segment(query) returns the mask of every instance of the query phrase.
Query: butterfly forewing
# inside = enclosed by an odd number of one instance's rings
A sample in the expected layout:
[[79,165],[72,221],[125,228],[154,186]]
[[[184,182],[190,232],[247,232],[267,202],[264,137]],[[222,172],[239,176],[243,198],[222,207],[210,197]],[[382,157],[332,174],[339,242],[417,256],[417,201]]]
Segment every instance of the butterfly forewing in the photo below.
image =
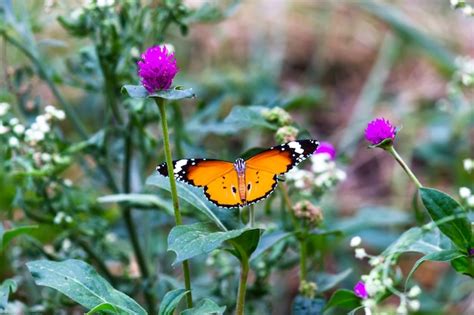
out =
[[[176,179],[198,187],[205,186],[224,174],[233,170],[233,163],[225,161],[208,159],[182,159],[180,160],[173,161],[173,168]],[[157,170],[161,175],[168,176],[168,172],[166,162],[157,167]]]

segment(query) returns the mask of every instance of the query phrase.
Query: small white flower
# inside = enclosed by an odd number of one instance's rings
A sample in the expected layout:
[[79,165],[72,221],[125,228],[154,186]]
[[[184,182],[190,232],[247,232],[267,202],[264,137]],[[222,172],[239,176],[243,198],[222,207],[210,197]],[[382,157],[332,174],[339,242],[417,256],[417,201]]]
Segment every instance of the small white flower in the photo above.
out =
[[470,5],[466,5],[463,9],[462,7],[462,11],[465,15],[469,15],[468,16],[473,14],[474,10]]
[[334,174],[336,178],[340,181],[344,181],[347,177],[347,176],[346,172],[342,171],[344,170],[336,169],[335,174]]
[[10,128],[7,127],[2,124],[2,122],[0,122],[0,135],[4,134],[8,132],[9,132]]
[[175,52],[175,48],[174,45],[173,45],[169,43],[166,43],[159,46],[164,47],[165,47],[169,53],[171,53]]
[[362,301],[362,305],[367,308],[373,308],[376,304],[375,300],[373,299],[367,298],[369,299],[365,299]]
[[456,7],[459,3],[459,0],[450,0],[450,3],[452,7]]
[[10,104],[6,103],[7,102],[3,102],[1,103],[0,104],[0,117],[5,115],[9,110],[10,108]]
[[48,153],[42,153],[41,156],[41,160],[44,162],[50,162],[52,158],[50,154]]
[[19,119],[15,117],[13,119],[12,117],[9,121],[9,125],[12,126],[13,126],[19,123]]
[[416,285],[414,286],[410,289],[408,293],[408,297],[412,298],[416,297],[422,293],[420,292],[422,292],[420,287]]
[[138,48],[134,46],[134,48],[133,46],[130,50],[130,55],[135,58],[139,58],[140,56],[140,52]]
[[66,223],[71,223],[73,220],[71,216],[67,215],[68,216],[64,216],[66,217],[64,218]]
[[56,119],[60,120],[64,120],[66,116],[64,111],[62,110],[58,110],[54,113],[56,114],[54,115]]
[[384,278],[383,281],[383,285],[386,287],[392,287],[393,285],[393,280],[390,278]]
[[73,185],[73,181],[70,179],[66,178],[65,180],[64,178],[63,184],[68,187],[74,186]]
[[377,257],[379,256],[375,257],[374,257],[369,260],[369,265],[374,266],[376,266],[380,264],[381,262],[382,264],[382,260],[381,257]]
[[67,238],[63,240],[62,245],[62,247],[61,245],[63,251],[67,251],[71,248],[72,244],[72,242],[68,239]]
[[474,207],[474,195],[471,196],[467,198],[467,203],[470,207]]
[[464,159],[463,162],[463,166],[466,171],[469,172],[474,169],[474,160],[470,159]]
[[361,238],[362,237],[357,236],[353,237],[350,241],[350,246],[352,247],[356,247],[360,245],[362,240]]
[[14,133],[17,133],[15,134],[20,135],[24,133],[25,129],[25,128],[22,124],[18,124],[16,125],[15,125],[13,129]]
[[53,222],[56,224],[61,224],[65,217],[65,213],[63,212],[58,212],[54,218]]
[[459,194],[461,198],[466,199],[470,196],[471,196],[471,190],[469,188],[465,187],[460,187],[459,190]]
[[408,314],[408,311],[406,306],[405,303],[401,303],[396,310],[396,314],[399,315],[403,315]]
[[311,167],[312,171],[316,173],[322,173],[327,171],[332,168],[334,164],[330,159],[330,155],[326,154],[313,154],[311,157],[312,166]]
[[419,301],[417,300],[412,300],[408,302],[408,305],[410,309],[414,311],[418,311],[420,309],[420,305],[421,306]]
[[358,259],[362,259],[368,256],[367,255],[367,254],[364,248],[356,248],[355,251],[355,257]]
[[20,143],[19,144],[19,140],[15,137],[10,137],[9,140],[9,146],[13,148],[18,147]]

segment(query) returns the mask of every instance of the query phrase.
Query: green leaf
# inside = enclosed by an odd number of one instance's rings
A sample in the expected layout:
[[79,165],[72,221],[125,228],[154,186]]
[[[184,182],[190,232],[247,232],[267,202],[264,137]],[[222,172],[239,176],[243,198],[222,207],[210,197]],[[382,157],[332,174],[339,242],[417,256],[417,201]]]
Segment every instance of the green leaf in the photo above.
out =
[[206,298],[198,303],[196,306],[190,309],[184,310],[184,311],[179,314],[181,315],[220,315],[224,314],[226,307],[227,306],[220,306],[211,300]]
[[[215,215],[216,207],[212,205],[206,200],[202,191],[198,188],[193,187],[177,181],[176,186],[177,184],[178,197],[183,200],[192,205],[200,211],[216,224],[221,230],[226,231],[227,229],[221,220]],[[170,191],[169,178],[163,176],[158,174],[154,174],[147,178],[146,185],[150,185],[158,187],[165,190]]]
[[100,304],[95,307],[85,314],[88,315],[92,315],[101,312],[105,312],[109,311],[115,314],[119,312],[115,307],[115,306],[109,303],[104,303]]
[[20,235],[25,234],[31,234],[31,232],[35,230],[39,227],[38,225],[34,225],[24,226],[13,228],[9,230],[4,231],[1,225],[0,226],[0,252],[1,252],[6,249],[7,246],[12,239]]
[[177,256],[173,264],[175,264],[202,254],[208,253],[219,247],[223,242],[234,239],[245,233],[256,230],[259,232],[259,229],[245,229],[233,230],[224,232],[217,229],[215,225],[209,222],[210,223],[197,223],[189,225],[180,225],[173,228],[168,237],[168,250],[175,252]]
[[275,232],[265,233],[261,236],[260,241],[257,247],[253,253],[252,254],[250,258],[251,261],[257,258],[267,250],[271,248],[276,244],[292,235],[291,233],[282,231],[273,231]]
[[353,291],[348,290],[344,289],[340,289],[333,294],[330,299],[326,305],[325,310],[327,310],[334,307],[338,307],[348,309],[354,309],[361,306],[361,299],[355,295]]
[[192,89],[183,89],[177,88],[159,91],[155,93],[150,93],[141,85],[124,85],[122,88],[122,92],[126,92],[130,96],[133,98],[161,98],[169,100],[178,100],[188,98],[194,98],[195,95]]
[[474,278],[474,258],[472,257],[468,257],[464,256],[452,260],[451,263],[454,269],[460,273],[467,275],[473,278]]
[[243,229],[244,231],[237,237],[229,241],[235,249],[235,251],[229,251],[233,254],[240,260],[242,261],[243,259],[248,260],[251,256],[258,246],[262,230],[257,228],[258,229]]
[[83,261],[72,259],[60,262],[56,262],[44,260],[33,261],[26,264],[32,275],[37,285],[50,287],[57,290],[88,309],[93,309],[102,304],[109,304],[114,306],[117,310],[119,314],[147,314],[145,310],[132,299],[123,293],[115,289],[89,265]]
[[431,253],[424,256],[417,260],[408,275],[405,282],[405,287],[409,280],[413,274],[422,263],[426,261],[443,261],[441,262],[451,261],[457,258],[465,256],[467,256],[458,250],[441,250],[443,251],[435,252]]
[[154,207],[165,210],[168,214],[173,215],[172,204],[168,201],[164,200],[158,196],[149,194],[114,194],[100,197],[96,200],[101,203],[127,203],[135,208],[146,207]]
[[175,289],[177,290],[170,291],[166,293],[161,303],[159,311],[159,315],[173,315],[173,313],[181,300],[188,292],[187,290],[183,289]]
[[445,243],[439,230],[435,228],[434,224],[429,224],[428,226],[432,225],[431,229],[425,226],[423,228],[417,227],[411,228],[405,232],[381,254],[385,256],[399,253],[410,252],[417,252],[425,254],[425,255],[441,251],[449,245],[449,239],[445,238],[448,244],[443,244]]
[[0,313],[5,310],[8,303],[9,295],[12,293],[16,292],[17,288],[17,284],[14,280],[10,279],[5,279],[0,286]]
[[[424,205],[428,211],[431,217],[441,231],[448,237],[449,237],[458,248],[463,251],[467,251],[471,244],[472,234],[469,221],[466,216],[466,212],[458,202],[445,193],[435,189],[427,188],[420,188],[420,195]],[[440,223],[445,218],[450,216],[455,216],[455,219]]]
[[324,292],[329,290],[333,288],[345,279],[352,273],[352,270],[353,269],[349,268],[337,274],[319,273],[316,276],[316,282],[318,290],[318,292]]

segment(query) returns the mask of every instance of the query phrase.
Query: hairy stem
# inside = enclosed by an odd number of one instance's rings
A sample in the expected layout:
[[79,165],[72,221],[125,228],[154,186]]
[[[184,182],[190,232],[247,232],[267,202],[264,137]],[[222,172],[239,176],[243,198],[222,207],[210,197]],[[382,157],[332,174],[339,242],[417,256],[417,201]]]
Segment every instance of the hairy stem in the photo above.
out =
[[395,159],[401,166],[410,178],[411,178],[418,188],[422,188],[423,186],[411,170],[398,153],[393,146],[394,145],[389,145],[391,146],[388,146],[387,150]]
[[[160,112],[163,135],[164,147],[165,155],[167,166],[168,174],[170,185],[175,219],[176,225],[182,225],[182,219],[179,207],[179,203],[177,191],[176,180],[175,180],[170,146],[168,126],[167,122],[166,113],[165,100],[162,98],[154,98],[157,104]],[[189,292],[186,296],[188,309],[189,308],[193,307],[189,265],[187,261],[183,261],[182,266],[183,266],[183,270],[185,285],[185,289]]]
[[307,273],[306,270],[306,265],[307,249],[306,242],[304,239],[300,239],[299,241],[300,249],[300,283],[306,280]]
[[255,226],[255,214],[254,207],[255,206],[251,205],[249,207],[249,227],[252,228]]

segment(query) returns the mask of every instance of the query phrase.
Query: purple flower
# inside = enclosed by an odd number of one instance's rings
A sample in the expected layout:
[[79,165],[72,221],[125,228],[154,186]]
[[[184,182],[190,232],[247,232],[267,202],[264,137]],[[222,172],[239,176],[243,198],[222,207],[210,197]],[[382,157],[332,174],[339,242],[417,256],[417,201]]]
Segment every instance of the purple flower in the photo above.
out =
[[474,248],[470,248],[468,252],[470,256],[474,256]]
[[365,284],[361,281],[359,281],[354,287],[354,291],[355,295],[363,299],[364,299],[368,298],[368,294],[366,290]]
[[321,141],[319,146],[314,153],[315,154],[327,154],[330,156],[331,160],[334,160],[336,155],[336,151],[334,147],[331,143],[323,141]]
[[365,130],[365,136],[366,140],[370,142],[372,145],[376,145],[387,139],[394,140],[396,135],[396,128],[387,120],[383,118],[378,118],[371,121],[367,126]]
[[138,74],[140,77],[143,85],[150,94],[159,90],[165,90],[170,88],[173,80],[179,69],[176,63],[174,53],[169,53],[165,46],[154,46],[147,49],[141,56],[142,60],[138,61]]

